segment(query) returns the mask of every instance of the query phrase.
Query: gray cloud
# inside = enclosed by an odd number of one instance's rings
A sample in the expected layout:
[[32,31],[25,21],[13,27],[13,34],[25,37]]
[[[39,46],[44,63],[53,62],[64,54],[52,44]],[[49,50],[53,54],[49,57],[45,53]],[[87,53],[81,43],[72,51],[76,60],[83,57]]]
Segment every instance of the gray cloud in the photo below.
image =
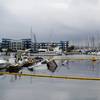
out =
[[33,29],[33,33],[36,33],[38,41],[58,41],[63,39],[64,40],[75,40],[85,38],[87,38],[88,37],[84,34],[96,34],[94,33],[98,31],[98,35],[100,31],[99,27],[100,25],[100,0],[41,0],[8,0],[1,0],[0,3],[0,32],[2,35],[2,37],[21,38],[31,37],[30,36],[30,28],[32,25]]

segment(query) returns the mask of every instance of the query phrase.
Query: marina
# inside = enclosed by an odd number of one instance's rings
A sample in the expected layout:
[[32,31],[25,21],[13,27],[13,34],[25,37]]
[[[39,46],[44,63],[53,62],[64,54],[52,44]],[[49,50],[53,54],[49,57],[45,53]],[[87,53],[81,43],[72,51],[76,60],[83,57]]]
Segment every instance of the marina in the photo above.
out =
[[[100,96],[98,95],[100,92],[100,88],[99,90],[100,85],[100,81],[97,80],[100,78],[100,66],[99,68],[100,63],[99,56],[95,56],[98,60],[94,61],[90,58],[95,57],[92,55],[67,55],[69,56],[64,55],[62,56],[42,56],[42,58],[49,59],[53,60],[54,58],[57,65],[57,67],[53,72],[49,70],[46,64],[43,64],[39,62],[33,67],[34,69],[30,71],[27,67],[23,67],[21,70],[22,74],[18,73],[20,74],[16,75],[12,73],[7,75],[7,73],[4,73],[4,74],[0,76],[0,98],[3,100],[12,100],[10,99],[19,100],[17,99],[22,100],[22,99],[27,100],[29,97],[30,99],[31,100],[36,99],[41,100],[41,96],[43,100],[44,99],[55,100],[55,99],[62,100],[60,99],[67,100],[78,100],[82,98],[86,100],[99,100],[100,98]],[[81,89],[81,94],[80,92]],[[16,94],[16,99],[15,97]]]
[[100,27],[100,0],[0,0],[0,100],[100,100]]

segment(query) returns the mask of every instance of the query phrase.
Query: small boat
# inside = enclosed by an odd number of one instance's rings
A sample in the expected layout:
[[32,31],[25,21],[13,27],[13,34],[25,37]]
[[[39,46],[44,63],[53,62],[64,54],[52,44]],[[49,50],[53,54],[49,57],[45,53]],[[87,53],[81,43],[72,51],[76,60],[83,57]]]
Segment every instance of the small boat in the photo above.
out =
[[95,54],[99,56],[100,56],[100,51]]
[[0,69],[2,69],[6,68],[9,64],[7,61],[2,59],[1,61],[0,59]]

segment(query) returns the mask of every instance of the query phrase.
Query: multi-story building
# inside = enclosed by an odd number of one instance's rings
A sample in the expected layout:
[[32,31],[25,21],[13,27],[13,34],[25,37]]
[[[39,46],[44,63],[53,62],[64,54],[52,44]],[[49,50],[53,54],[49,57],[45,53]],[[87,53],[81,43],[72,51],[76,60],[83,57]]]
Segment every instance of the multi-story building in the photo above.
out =
[[[38,50],[38,49],[48,49],[52,51],[53,50],[53,48],[57,47],[58,46],[59,48],[62,49],[62,51],[67,51],[68,48],[68,45],[69,45],[69,41],[61,41],[61,42],[40,42],[40,43],[36,43],[35,46],[33,45],[33,48],[36,48],[34,50]],[[34,44],[34,43],[33,44]]]
[[20,40],[12,40],[11,43],[11,45],[10,49],[14,51],[18,50],[22,50],[23,48],[22,41]]
[[10,49],[11,45],[11,39],[9,39],[3,38],[2,40],[1,47],[4,49]]
[[22,39],[18,40],[8,39],[4,38],[6,39],[2,39],[2,44],[1,42],[2,46],[1,45],[2,49],[10,49],[14,51],[18,50],[27,49],[31,48],[31,43],[32,45],[31,39]]
[[32,47],[32,40],[30,39],[21,39],[23,47],[23,49],[28,49]]
[[58,43],[59,42],[44,42],[36,43],[32,43],[32,40],[30,39],[22,39],[18,40],[8,39],[2,39],[2,44],[1,42],[2,45],[0,46],[4,49],[10,49],[14,51],[19,50],[26,49],[30,49],[34,52],[38,51],[38,49],[45,49],[54,50],[52,48],[59,46],[62,50],[62,51],[66,51],[68,49],[69,41],[62,41]]
[[62,50],[63,51],[67,51],[68,50],[69,42],[70,41],[60,41],[59,46]]
[[40,49],[49,49],[49,48],[58,46],[58,43],[54,43],[53,41],[53,43],[47,42],[40,42],[42,43],[37,43],[37,48]]

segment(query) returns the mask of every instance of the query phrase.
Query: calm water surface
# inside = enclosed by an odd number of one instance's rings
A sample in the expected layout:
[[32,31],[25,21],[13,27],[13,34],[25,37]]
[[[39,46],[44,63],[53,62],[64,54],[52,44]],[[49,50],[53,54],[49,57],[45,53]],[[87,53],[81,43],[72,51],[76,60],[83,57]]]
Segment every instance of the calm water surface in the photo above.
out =
[[[10,76],[4,75],[5,76],[0,76],[0,100],[38,100],[100,100],[100,81],[90,81],[72,80],[54,79],[41,78],[23,77],[19,78],[19,76],[15,81],[15,77],[14,76]],[[73,61],[57,60],[58,67],[56,71],[53,73],[45,69],[37,70],[34,72],[32,72],[38,74],[43,74],[56,75],[71,76],[75,76],[100,77],[100,61],[93,62],[91,61]],[[23,73],[30,73],[27,69],[23,69]]]

